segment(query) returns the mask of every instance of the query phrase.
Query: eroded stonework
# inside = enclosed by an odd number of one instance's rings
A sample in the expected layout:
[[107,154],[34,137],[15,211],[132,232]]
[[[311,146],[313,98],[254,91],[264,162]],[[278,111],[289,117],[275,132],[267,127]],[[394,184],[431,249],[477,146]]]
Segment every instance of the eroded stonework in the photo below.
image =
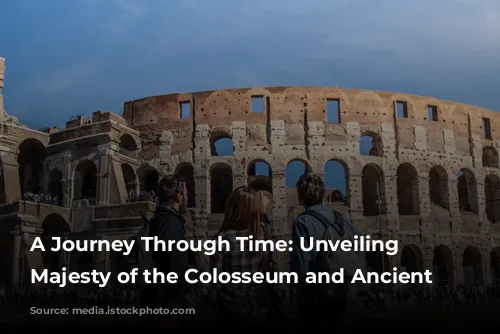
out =
[[[2,281],[18,285],[26,270],[20,263],[26,260],[31,268],[68,265],[75,266],[82,254],[63,254],[52,262],[24,251],[35,235],[63,234],[73,238],[128,238],[143,224],[141,213],[150,218],[154,210],[155,188],[160,178],[175,171],[185,176],[190,190],[188,232],[190,238],[205,238],[215,234],[222,220],[225,199],[232,189],[247,184],[269,197],[269,215],[278,238],[289,238],[292,220],[301,210],[293,188],[286,188],[286,166],[293,161],[301,161],[308,171],[324,177],[326,164],[336,162],[344,168],[346,193],[333,189],[328,190],[324,203],[349,216],[353,223],[374,237],[399,240],[402,244],[400,254],[384,260],[382,267],[401,266],[411,270],[432,269],[439,282],[450,284],[497,284],[500,277],[498,258],[500,243],[500,177],[498,152],[500,118],[496,112],[459,103],[412,95],[325,87],[265,87],[154,96],[125,103],[122,117],[106,112],[96,112],[90,119],[79,116],[67,122],[65,129],[52,128],[44,133],[4,122],[1,126],[2,180],[5,189],[0,207],[1,231],[5,246],[11,277],[1,277]],[[88,265],[112,271],[114,254],[93,254]],[[218,154],[215,143],[226,139],[226,154]],[[371,148],[367,155],[362,154],[364,137],[371,139]],[[50,200],[28,198],[25,193],[50,195]],[[280,268],[287,268],[287,254],[280,254]],[[369,259],[370,266],[379,268],[383,260]],[[259,174],[257,166],[268,166],[267,175]],[[330,102],[336,102],[337,109],[329,109]]]

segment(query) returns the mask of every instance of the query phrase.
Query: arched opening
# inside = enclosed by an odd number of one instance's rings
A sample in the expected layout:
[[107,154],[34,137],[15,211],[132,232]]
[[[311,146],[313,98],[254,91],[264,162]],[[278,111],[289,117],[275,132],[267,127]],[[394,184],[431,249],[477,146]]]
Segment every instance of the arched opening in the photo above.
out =
[[225,213],[225,208],[226,202],[229,196],[233,189],[233,180],[232,171],[231,167],[225,164],[220,163],[212,166],[210,170],[211,186],[211,213],[217,214],[218,213]]
[[470,212],[477,214],[478,212],[477,195],[476,183],[475,178],[473,174],[470,170],[464,168],[459,171],[458,176],[458,186],[457,184],[458,191],[459,203],[459,207],[461,211]]
[[140,188],[139,201],[156,201],[156,194],[158,186],[159,180],[159,173],[153,167],[148,167],[142,166],[138,172],[139,176]]
[[499,287],[500,287],[500,247],[497,247],[492,250],[490,257],[491,256],[490,262],[491,274],[491,279],[492,285]]
[[123,150],[131,152],[137,150],[138,147],[136,142],[132,136],[128,134],[125,134],[120,137],[120,142],[119,146],[121,150]]
[[445,209],[449,209],[448,177],[446,172],[441,166],[435,166],[430,169],[429,176],[429,185],[430,197],[431,203]]
[[497,175],[486,175],[485,182],[485,209],[488,220],[493,224],[496,224],[500,219],[499,215],[500,211],[500,179]]
[[18,152],[19,178],[21,189],[21,193],[24,197],[27,194],[41,194],[43,187],[44,168],[43,167],[46,156],[46,152],[45,148],[41,142],[35,139],[26,139],[20,144]]
[[434,249],[433,260],[433,275],[435,279],[436,284],[444,286],[454,287],[454,275],[453,256],[451,250],[447,246],[441,245]]
[[195,198],[195,189],[194,172],[194,168],[192,165],[188,164],[184,164],[182,165],[177,167],[176,174],[181,177],[185,180],[188,193],[187,207],[192,208],[196,207]]
[[49,175],[49,183],[48,188],[49,194],[51,199],[55,205],[60,205],[62,204],[63,196],[63,189],[62,180],[63,176],[62,172],[58,169],[56,168],[51,171]]
[[482,284],[483,280],[482,274],[482,258],[481,254],[477,248],[470,246],[465,249],[463,256],[462,263],[464,279],[464,284],[467,286]]
[[403,248],[401,256],[401,266],[403,271],[412,272],[422,272],[424,267],[423,256],[421,249],[415,245],[408,245]]
[[[380,274],[391,270],[391,267],[388,255],[386,253],[379,251],[370,251],[365,253],[365,258],[367,265],[367,271],[372,272],[376,272]],[[382,287],[384,283],[375,283],[371,285],[371,289],[377,289]]]
[[88,160],[84,160],[79,162],[75,169],[74,184],[74,200],[89,199],[89,200],[97,198],[97,168],[93,161]]
[[419,215],[419,199],[418,178],[418,174],[415,168],[411,164],[407,163],[403,163],[397,167],[397,189],[398,203],[399,215]]
[[262,196],[266,198],[268,203],[266,210],[268,212],[272,211],[273,203],[273,196],[272,173],[269,164],[264,161],[258,160],[250,163],[247,172],[247,185],[257,192]]
[[214,132],[210,135],[210,139],[211,155],[214,156],[233,156],[233,142],[231,137],[228,133],[222,132]]
[[385,185],[383,172],[380,167],[372,164],[368,164],[363,167],[362,174],[362,184],[363,206],[363,212],[364,216],[376,216],[385,214],[386,199],[385,194]]
[[324,171],[324,178],[326,191],[325,194],[325,202],[330,203],[340,202],[348,204],[347,197],[348,199],[348,185],[349,175],[347,165],[343,161],[337,160],[330,160],[325,164]]
[[[76,272],[80,273],[87,272],[91,272],[94,268],[94,255],[92,251],[76,251],[76,250],[71,253],[69,266],[70,266],[72,272]],[[84,285],[80,283],[75,285]]]
[[[42,234],[41,236],[43,244],[46,250],[56,246],[56,241],[52,240],[52,237],[57,236],[61,237],[66,234],[70,233],[69,225],[63,217],[56,213],[52,213],[45,218],[42,224]],[[44,265],[44,267],[50,271],[59,271],[60,267],[62,264],[61,258],[62,256],[61,251],[47,251],[42,253],[42,258]]]
[[128,200],[131,201],[135,201],[137,197],[136,190],[136,175],[134,169],[128,164],[122,164],[121,167],[124,182],[128,196]]
[[496,149],[492,147],[484,147],[483,150],[482,157],[482,161],[483,167],[499,168],[499,160],[498,153]]
[[310,173],[311,169],[307,162],[298,159],[294,159],[287,164],[285,170],[285,183],[288,188],[296,188],[296,184],[300,177],[306,173]]
[[371,132],[364,132],[361,137],[359,143],[360,149],[360,154],[366,156],[376,156],[383,157],[383,149],[381,137],[377,133]]

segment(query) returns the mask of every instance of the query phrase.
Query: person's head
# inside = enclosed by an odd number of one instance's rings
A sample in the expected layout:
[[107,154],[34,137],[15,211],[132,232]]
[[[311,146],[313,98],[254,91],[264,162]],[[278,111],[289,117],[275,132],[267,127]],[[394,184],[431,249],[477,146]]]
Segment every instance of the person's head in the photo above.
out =
[[158,199],[160,205],[164,205],[171,206],[177,210],[181,213],[186,212],[187,206],[188,193],[185,181],[180,176],[174,175],[170,175],[165,177],[159,182],[157,191]]
[[301,176],[297,182],[296,187],[299,201],[305,208],[315,205],[322,204],[324,199],[325,187],[323,180],[318,176],[306,173]]
[[262,202],[260,197],[254,190],[247,186],[241,186],[233,191],[229,196],[226,203],[224,219],[220,230],[222,231],[231,229],[238,230],[248,229],[252,235],[257,235],[259,232],[260,216],[261,214]]

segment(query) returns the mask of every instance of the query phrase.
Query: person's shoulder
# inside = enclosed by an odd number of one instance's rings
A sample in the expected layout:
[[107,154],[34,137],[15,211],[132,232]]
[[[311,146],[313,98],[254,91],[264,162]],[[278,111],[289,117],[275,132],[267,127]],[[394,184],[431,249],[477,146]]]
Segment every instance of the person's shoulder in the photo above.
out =
[[295,226],[295,227],[307,225],[309,223],[309,219],[307,217],[307,211],[305,211],[297,215],[293,221],[293,226]]

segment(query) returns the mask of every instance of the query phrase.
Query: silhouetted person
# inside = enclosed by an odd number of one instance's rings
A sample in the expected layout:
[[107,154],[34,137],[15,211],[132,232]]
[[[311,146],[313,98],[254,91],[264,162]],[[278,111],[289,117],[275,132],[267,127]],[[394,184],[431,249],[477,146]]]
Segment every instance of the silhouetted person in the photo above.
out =
[[319,253],[314,249],[309,252],[303,252],[299,246],[301,236],[308,241],[311,236],[315,240],[323,240],[326,228],[318,219],[311,215],[307,214],[307,212],[313,211],[323,216],[333,223],[335,218],[332,210],[323,205],[325,189],[324,182],[320,177],[310,174],[306,174],[300,177],[296,185],[299,203],[305,207],[305,212],[297,217],[293,223],[292,230],[293,250],[291,253],[291,270],[297,273],[301,281],[296,287],[297,301],[302,322],[306,330],[325,329],[327,328],[333,330],[338,329],[341,325],[342,315],[346,306],[346,301],[345,296],[335,296],[335,300],[327,300],[318,291],[318,285],[305,283],[304,278],[308,272],[317,272],[315,265],[319,259]]
[[[262,206],[260,198],[256,192],[246,185],[233,190],[227,201],[223,223],[216,237],[220,237],[230,243],[230,251],[219,251],[210,257],[210,272],[216,268],[218,272],[239,273],[245,272],[254,273],[267,270],[267,252],[241,250],[237,237],[247,237],[252,235],[254,240],[263,239],[267,233],[262,230],[268,227],[260,223]],[[239,331],[241,326],[246,326],[259,323],[263,318],[265,309],[255,297],[259,295],[260,284],[234,284],[230,283],[224,284],[219,283],[212,286],[216,291],[219,323],[221,327]]]
[[[178,241],[186,239],[185,226],[185,221],[182,214],[186,212],[188,195],[186,183],[181,177],[174,175],[165,177],[159,182],[157,195],[159,203],[156,213],[149,223],[150,227],[150,236],[155,237],[168,243],[169,240],[173,240]],[[153,252],[153,258],[154,264],[158,271],[164,273],[175,272],[178,276],[178,280],[176,284],[169,283],[161,284],[152,284],[146,288],[146,299],[150,305],[157,305],[162,307],[175,308],[194,308],[194,304],[191,293],[191,285],[186,282],[184,278],[185,273],[194,262],[194,258],[190,252],[181,252],[174,247],[172,251],[162,252],[163,251]],[[163,315],[164,320],[167,322],[171,321],[174,316],[170,315]],[[188,320],[189,316],[181,315],[184,320]]]

